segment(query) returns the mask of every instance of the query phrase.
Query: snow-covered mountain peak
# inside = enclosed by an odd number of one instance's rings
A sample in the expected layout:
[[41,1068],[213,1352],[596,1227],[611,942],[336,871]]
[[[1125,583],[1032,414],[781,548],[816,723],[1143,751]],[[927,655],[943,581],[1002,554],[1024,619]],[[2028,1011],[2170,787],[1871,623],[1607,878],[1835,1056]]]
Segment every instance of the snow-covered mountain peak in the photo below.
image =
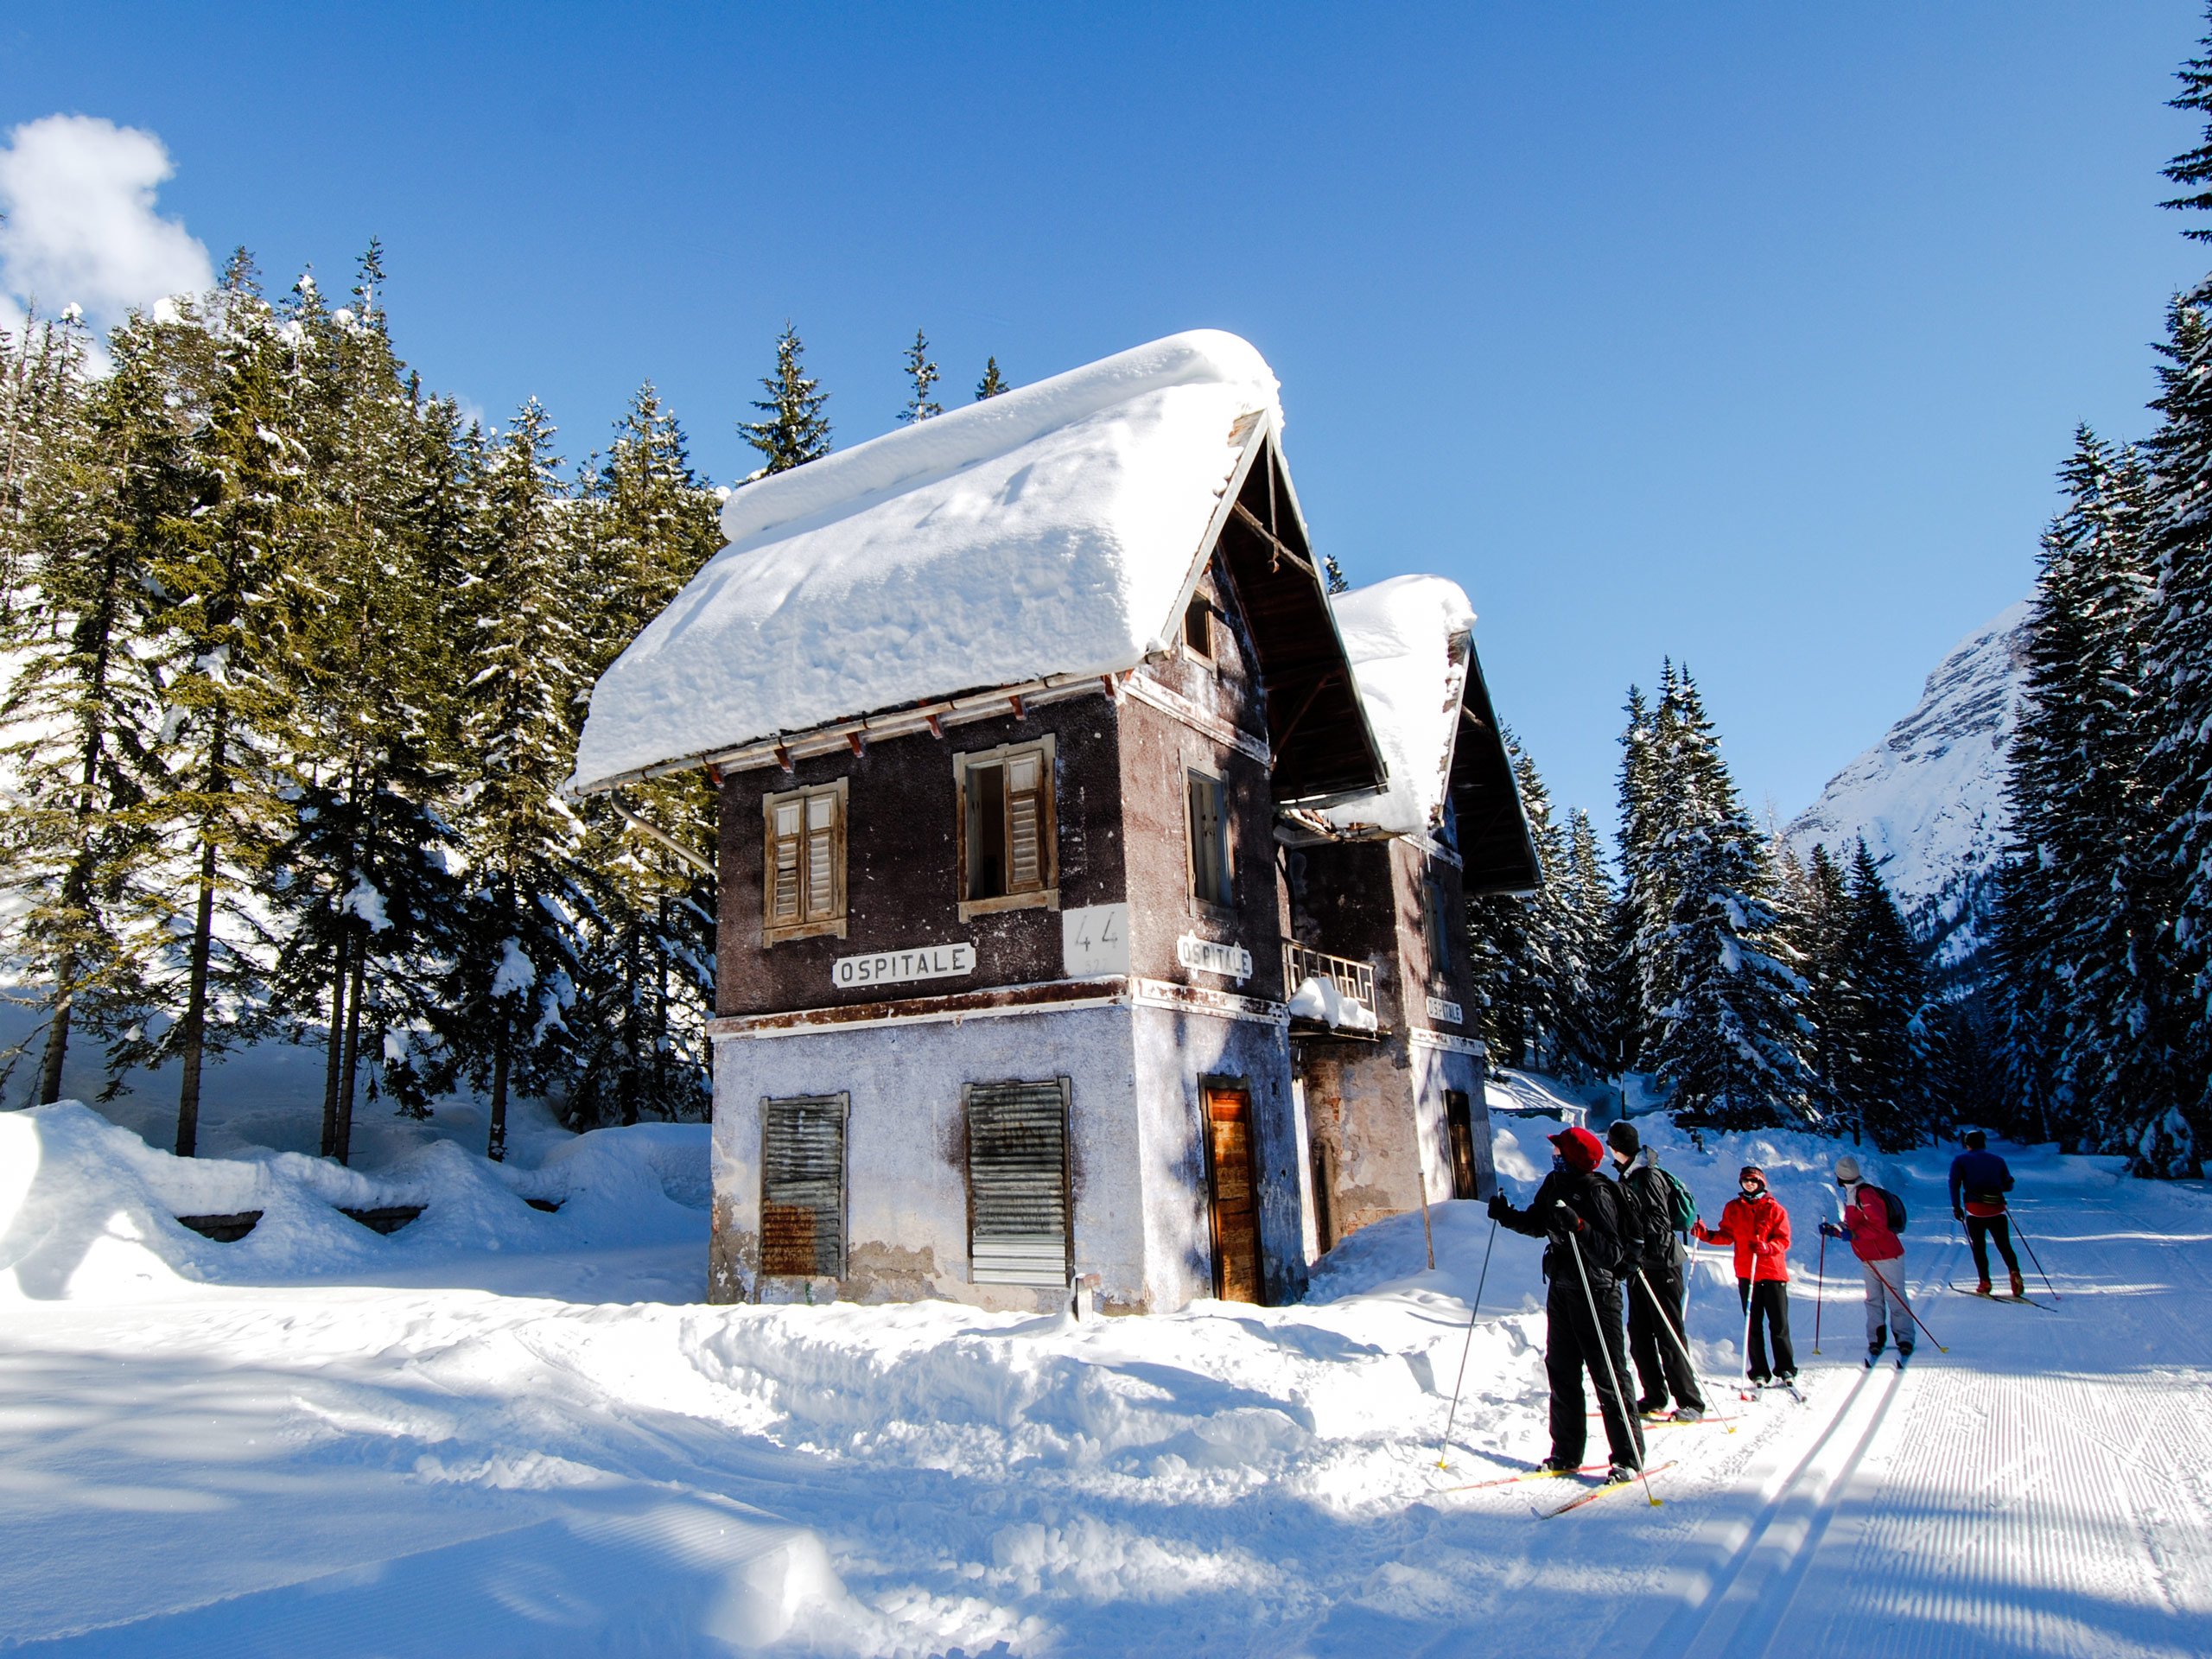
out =
[[1832,779],[1816,802],[1787,827],[1784,838],[1802,858],[1821,844],[1840,858],[1863,836],[1916,936],[1931,946],[1938,968],[1957,969],[1980,944],[2003,838],[2005,756],[2025,686],[2025,643],[2031,602],[2022,600],[1960,642],[1929,675],[1917,705],[1884,737]]

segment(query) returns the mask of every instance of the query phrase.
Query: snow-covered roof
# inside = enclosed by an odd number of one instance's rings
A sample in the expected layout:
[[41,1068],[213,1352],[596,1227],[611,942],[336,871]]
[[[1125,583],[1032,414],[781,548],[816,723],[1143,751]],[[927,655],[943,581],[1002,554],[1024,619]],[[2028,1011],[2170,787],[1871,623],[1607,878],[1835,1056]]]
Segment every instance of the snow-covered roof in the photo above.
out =
[[968,690],[1126,670],[1170,642],[1183,597],[1240,466],[1281,423],[1276,380],[1254,346],[1228,333],[1194,330],[911,426],[734,491],[721,512],[726,546],[609,668],[594,687],[570,788],[582,791],[766,738]]
[[1382,794],[1326,809],[1318,815],[1339,830],[1372,828],[1399,835],[1431,834],[1440,822],[1461,719],[1461,702],[1471,653],[1471,632],[1477,617],[1466,594],[1456,583],[1440,576],[1410,574],[1335,595],[1331,604],[1373,730],[1389,769],[1389,785]]

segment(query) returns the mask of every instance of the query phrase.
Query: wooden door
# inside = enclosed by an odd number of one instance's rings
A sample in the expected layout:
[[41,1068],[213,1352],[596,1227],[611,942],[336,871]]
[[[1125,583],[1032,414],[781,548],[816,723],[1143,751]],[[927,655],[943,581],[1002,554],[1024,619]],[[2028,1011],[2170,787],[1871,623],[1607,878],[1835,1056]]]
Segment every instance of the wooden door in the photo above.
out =
[[1255,1303],[1262,1302],[1250,1104],[1247,1090],[1208,1085],[1202,1090],[1208,1132],[1209,1171],[1215,1294],[1223,1300]]
[[1453,1198],[1471,1200],[1478,1196],[1469,1095],[1463,1091],[1449,1090],[1446,1091],[1446,1116],[1453,1180]]

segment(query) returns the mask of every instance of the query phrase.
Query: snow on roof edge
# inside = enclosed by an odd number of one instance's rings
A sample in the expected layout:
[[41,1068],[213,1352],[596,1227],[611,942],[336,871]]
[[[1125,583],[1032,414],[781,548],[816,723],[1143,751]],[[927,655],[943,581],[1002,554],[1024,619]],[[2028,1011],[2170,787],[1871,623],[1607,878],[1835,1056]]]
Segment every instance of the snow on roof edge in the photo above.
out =
[[1472,653],[1472,630],[1478,618],[1465,591],[1446,577],[1407,574],[1332,596],[1331,603],[1370,727],[1388,768],[1388,783],[1380,796],[1321,810],[1319,817],[1339,830],[1374,828],[1393,835],[1430,835],[1440,822],[1460,726],[1460,706]]

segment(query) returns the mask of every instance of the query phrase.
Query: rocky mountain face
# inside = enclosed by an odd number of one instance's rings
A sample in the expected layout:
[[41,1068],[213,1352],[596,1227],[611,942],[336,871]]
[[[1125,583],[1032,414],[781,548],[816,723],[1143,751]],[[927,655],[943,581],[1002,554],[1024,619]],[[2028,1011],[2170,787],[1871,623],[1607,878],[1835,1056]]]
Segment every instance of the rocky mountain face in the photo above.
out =
[[1960,642],[1929,676],[1918,704],[1883,738],[1832,779],[1816,802],[1786,828],[1783,836],[1802,859],[1823,844],[1840,860],[1847,859],[1863,836],[1913,931],[1926,947],[1939,982],[1974,979],[1974,957],[1988,939],[1996,871],[2003,840],[2005,758],[2025,686],[2025,631],[2030,606],[2023,600]]

